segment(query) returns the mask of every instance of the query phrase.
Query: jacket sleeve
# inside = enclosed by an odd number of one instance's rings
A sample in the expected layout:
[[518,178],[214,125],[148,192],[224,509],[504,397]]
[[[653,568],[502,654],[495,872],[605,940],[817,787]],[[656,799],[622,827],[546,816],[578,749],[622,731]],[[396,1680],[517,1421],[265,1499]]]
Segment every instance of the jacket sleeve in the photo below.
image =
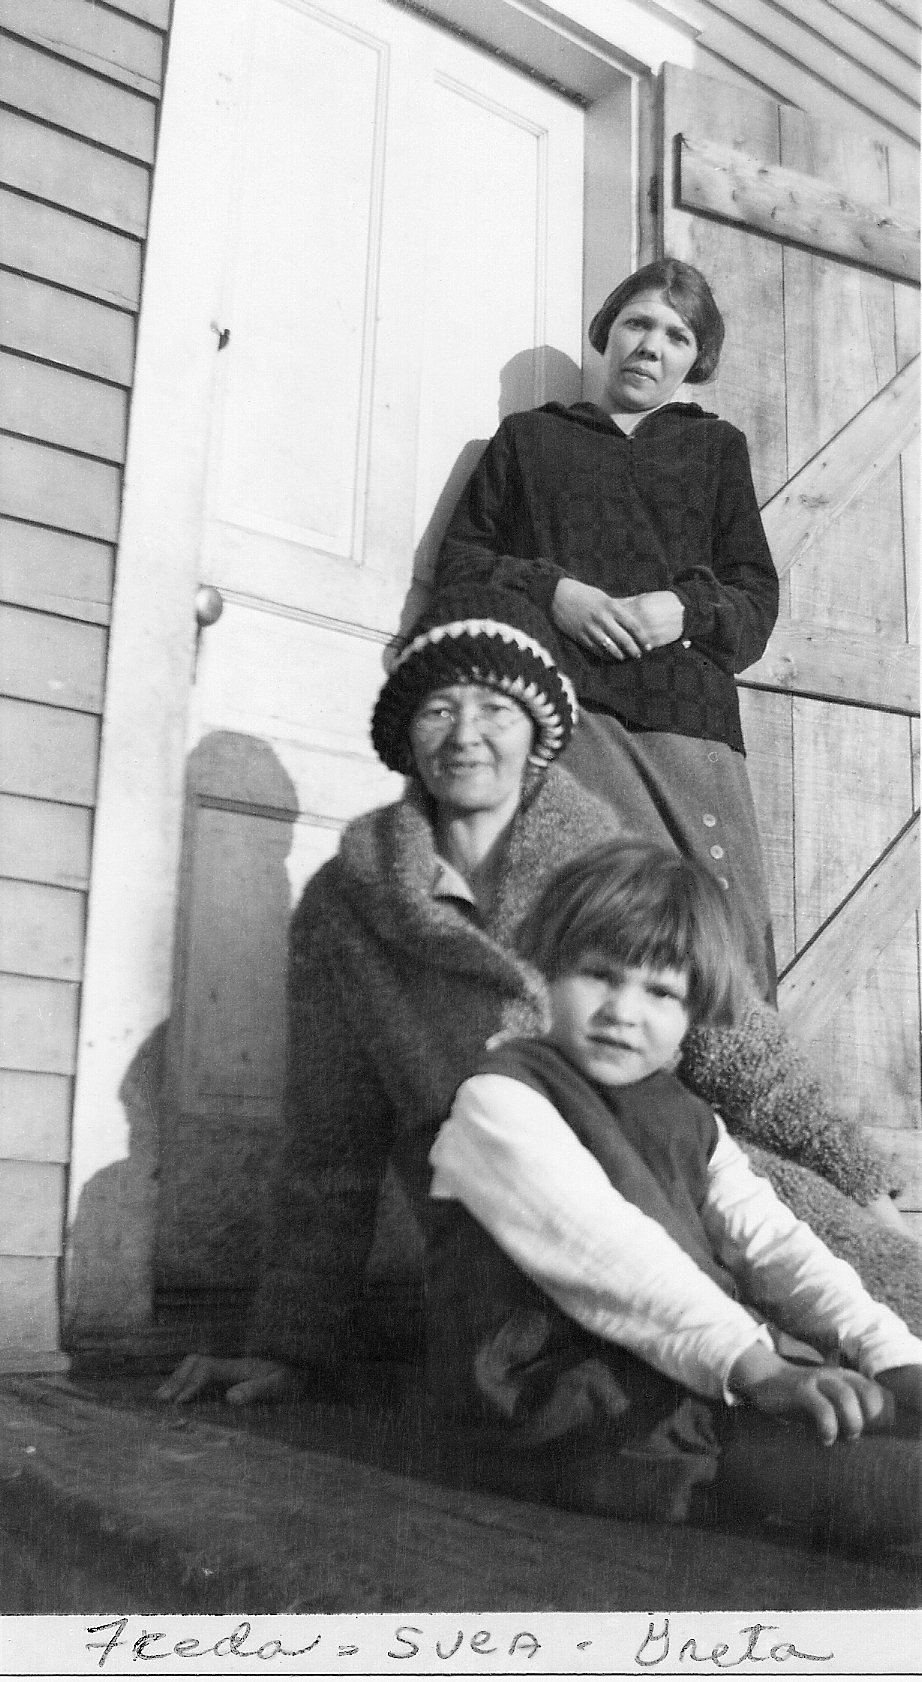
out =
[[732,1029],[697,1029],[685,1041],[680,1075],[686,1084],[724,1117],[733,1132],[752,1143],[815,1172],[858,1202],[866,1205],[887,1188],[887,1176],[882,1158],[860,1125],[829,1110],[819,1082],[775,1011],[753,1000],[740,1023]]
[[250,1313],[247,1350],[298,1366],[328,1361],[341,1352],[351,1313],[358,1299],[373,1235],[378,1196],[392,1140],[391,1111],[374,1072],[362,1054],[361,1037],[350,1022],[343,994],[345,981],[335,961],[335,950],[322,916],[311,919],[316,906],[310,885],[291,927],[288,991],[289,1039],[282,1134],[268,1200],[262,1276]]
[[696,566],[677,572],[671,587],[685,605],[683,635],[732,672],[741,672],[761,656],[777,618],[779,599],[778,579],[764,532],[753,483],[747,445],[743,434],[728,425],[724,430],[715,510],[711,567]]
[[870,1296],[854,1268],[838,1257],[781,1201],[767,1180],[754,1173],[744,1154],[718,1120],[718,1140],[709,1164],[708,1189],[702,1217],[717,1255],[742,1284],[748,1300],[769,1311],[782,1328],[832,1353],[840,1350],[851,1364],[871,1379],[888,1368],[922,1362],[922,1344],[891,1309]]
[[526,558],[508,551],[529,546],[522,540],[525,500],[517,467],[513,429],[509,421],[505,421],[487,446],[458,503],[437,557],[434,580],[436,589],[489,585],[524,593],[539,608],[549,616],[553,595],[566,570],[548,558]]

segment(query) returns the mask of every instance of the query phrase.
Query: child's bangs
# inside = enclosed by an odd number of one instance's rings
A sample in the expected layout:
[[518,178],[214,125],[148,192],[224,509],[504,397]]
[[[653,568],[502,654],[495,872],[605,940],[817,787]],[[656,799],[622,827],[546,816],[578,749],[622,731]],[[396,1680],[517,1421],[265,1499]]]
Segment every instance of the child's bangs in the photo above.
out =
[[690,1019],[697,1025],[730,1025],[736,1018],[745,987],[736,931],[720,885],[706,871],[686,858],[645,843],[605,843],[562,870],[548,886],[521,930],[517,944],[523,955],[531,959],[549,980],[578,971],[588,954],[595,953],[626,967],[679,972],[688,978]]

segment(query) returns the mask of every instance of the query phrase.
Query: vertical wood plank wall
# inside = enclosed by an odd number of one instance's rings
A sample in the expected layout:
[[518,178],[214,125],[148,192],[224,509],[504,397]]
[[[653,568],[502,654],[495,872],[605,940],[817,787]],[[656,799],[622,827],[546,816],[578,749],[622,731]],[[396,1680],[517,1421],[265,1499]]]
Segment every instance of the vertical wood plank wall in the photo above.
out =
[[[675,133],[694,135],[827,182],[864,202],[909,210],[917,195],[918,153],[896,136],[885,143],[774,102],[752,89],[718,83],[695,73],[669,71],[665,115],[665,244],[670,251],[702,266],[724,304],[729,334],[717,379],[702,400],[747,432],[760,502],[769,499],[918,351],[918,289],[675,206],[673,177]],[[786,967],[900,830],[918,804],[914,721],[898,714],[745,687],[741,700],[750,771],[766,853],[779,963]],[[893,1164],[900,1205],[917,1230],[922,1230],[922,1130],[920,1126],[918,931],[911,917],[810,1043],[810,1055],[839,1109],[872,1127]],[[918,545],[918,462],[915,448],[878,476],[790,571],[782,584],[782,616],[898,644],[917,645]]]
[[107,640],[143,256],[171,0],[0,0],[0,1368],[53,1368],[58,1362],[58,1280],[85,912]]

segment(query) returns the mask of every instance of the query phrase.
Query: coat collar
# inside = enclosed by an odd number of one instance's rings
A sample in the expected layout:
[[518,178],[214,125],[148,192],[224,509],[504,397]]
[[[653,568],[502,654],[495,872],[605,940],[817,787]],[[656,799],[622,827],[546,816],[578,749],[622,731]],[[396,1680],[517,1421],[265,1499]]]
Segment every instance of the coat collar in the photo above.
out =
[[455,903],[431,894],[438,864],[428,799],[416,784],[409,783],[402,800],[358,817],[343,831],[338,858],[339,887],[355,914],[381,942],[406,954],[408,963],[426,962],[426,948],[438,941],[438,966],[482,974],[488,953],[501,968],[522,967],[507,950],[517,926],[550,872],[594,843],[621,832],[617,815],[585,791],[561,767],[551,766],[528,792],[511,831],[508,849],[491,913],[485,927],[477,926]]

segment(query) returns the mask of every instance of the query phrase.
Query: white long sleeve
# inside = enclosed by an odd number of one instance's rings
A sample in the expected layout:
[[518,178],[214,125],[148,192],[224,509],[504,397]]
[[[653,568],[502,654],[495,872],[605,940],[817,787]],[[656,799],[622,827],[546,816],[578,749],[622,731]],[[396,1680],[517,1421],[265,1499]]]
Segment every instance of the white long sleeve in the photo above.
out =
[[[741,1304],[733,1301],[658,1224],[620,1194],[550,1102],[524,1083],[502,1075],[479,1075],[464,1083],[430,1153],[433,1198],[457,1198],[523,1271],[569,1316],[600,1337],[629,1348],[656,1368],[701,1394],[730,1401],[728,1378],[735,1361],[757,1340],[771,1346],[770,1335]],[[709,1192],[701,1215],[715,1251],[749,1297],[793,1334],[834,1344],[869,1377],[892,1366],[922,1361],[922,1344],[889,1309],[871,1299],[852,1268],[835,1258],[753,1170],[718,1118],[719,1140],[709,1166]]]
[[727,1399],[727,1377],[737,1358],[756,1341],[772,1341],[750,1313],[726,1294],[658,1224],[620,1194],[549,1101],[523,1083],[503,1075],[479,1075],[464,1083],[429,1155],[434,1171],[431,1196],[459,1200],[522,1270],[570,1317],[600,1337],[631,1349],[657,1369],[702,1395]]
[[716,1254],[733,1274],[747,1300],[768,1312],[785,1330],[827,1348],[837,1346],[851,1364],[870,1378],[890,1367],[922,1362],[922,1341],[910,1333],[901,1318],[869,1296],[854,1268],[832,1254],[819,1238],[779,1198],[768,1181],[754,1173],[747,1158],[718,1119],[718,1142],[709,1165],[709,1188],[702,1218]]

